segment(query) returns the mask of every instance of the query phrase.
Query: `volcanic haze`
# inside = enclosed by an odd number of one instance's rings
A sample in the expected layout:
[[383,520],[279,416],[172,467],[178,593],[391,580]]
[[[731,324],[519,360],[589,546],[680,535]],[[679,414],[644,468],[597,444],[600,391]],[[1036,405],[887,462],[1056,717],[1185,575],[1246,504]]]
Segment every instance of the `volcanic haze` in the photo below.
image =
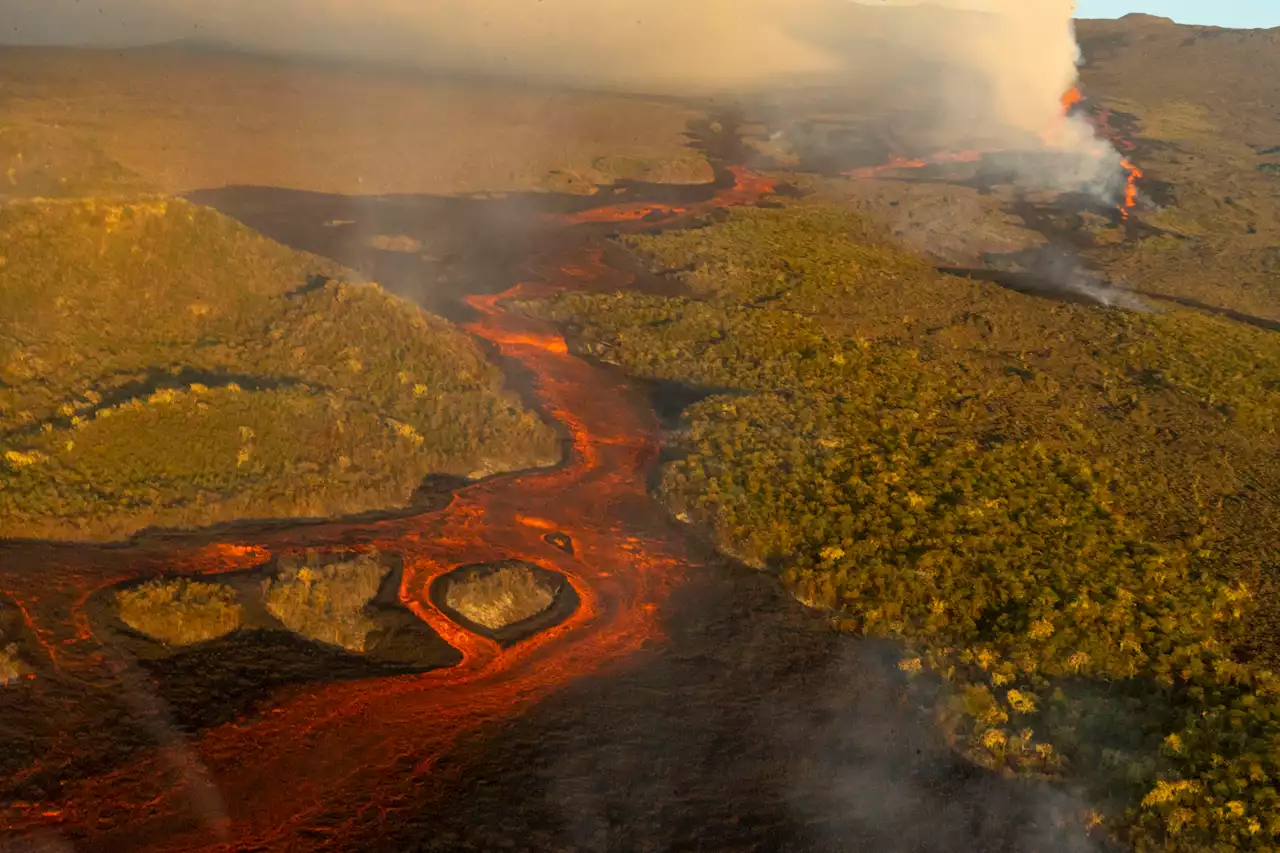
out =
[[[1076,49],[1071,26],[1072,0],[954,0],[891,11],[841,0],[437,0],[425,3],[408,0],[266,0],[224,0],[212,3],[189,0],[105,0],[93,4],[56,0],[6,0],[7,40],[28,43],[134,44],[185,38],[220,40],[245,49],[381,60],[426,68],[490,73],[544,81],[663,92],[768,86],[854,70],[867,71],[852,86],[883,86],[923,65],[945,64],[976,73],[989,90],[994,116],[1017,126],[1049,119],[1061,94],[1074,81]],[[867,50],[874,52],[878,68],[864,68]],[[955,14],[956,9],[974,10],[980,14]]]
[[641,93],[695,94],[781,91],[809,83],[847,93],[851,101],[909,105],[941,127],[981,131],[990,146],[1056,150],[1075,155],[1056,175],[1036,175],[1039,183],[1058,184],[1118,171],[1118,161],[1083,123],[1063,122],[1060,98],[1075,83],[1078,53],[1072,25],[1073,0],[936,0],[930,3],[817,0],[367,0],[104,0],[90,5],[64,0],[2,0],[9,25],[5,38],[25,43],[135,44],[186,38],[220,42],[251,51],[366,61],[418,68]]

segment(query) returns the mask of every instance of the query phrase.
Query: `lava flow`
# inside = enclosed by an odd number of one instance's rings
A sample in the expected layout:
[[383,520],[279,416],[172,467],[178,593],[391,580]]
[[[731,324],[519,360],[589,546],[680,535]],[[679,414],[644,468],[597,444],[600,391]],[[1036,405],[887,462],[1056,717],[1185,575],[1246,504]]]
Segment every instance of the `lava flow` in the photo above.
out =
[[1123,204],[1120,209],[1122,218],[1128,219],[1130,210],[1136,206],[1138,195],[1137,181],[1143,177],[1143,172],[1126,158],[1121,161],[1126,173],[1126,181]]
[[712,209],[750,204],[776,188],[773,182],[741,167],[731,166],[728,170],[734,180],[731,187],[719,190],[711,199],[682,206],[657,203],[635,202],[588,209],[577,213],[549,217],[565,225],[600,224],[604,223],[621,224],[636,222],[659,223],[676,216],[704,213]]
[[[274,530],[243,540],[198,544],[154,542],[123,549],[66,549],[38,546],[43,564],[3,574],[6,591],[25,610],[41,640],[81,682],[145,692],[145,680],[93,633],[86,609],[91,596],[124,580],[167,573],[212,574],[246,568],[305,549],[378,549],[405,559],[399,599],[462,655],[459,665],[420,674],[293,686],[274,695],[269,710],[184,738],[170,733],[155,747],[97,774],[58,782],[56,793],[0,809],[5,828],[43,840],[63,834],[96,851],[124,850],[331,849],[359,849],[371,824],[442,786],[449,773],[436,764],[465,735],[489,723],[511,717],[553,691],[661,640],[660,604],[685,575],[690,560],[666,534],[670,528],[646,493],[646,476],[658,457],[660,430],[647,400],[620,376],[573,357],[554,326],[503,309],[507,300],[543,298],[565,290],[623,288],[629,277],[604,265],[601,250],[580,249],[571,257],[538,261],[539,276],[499,294],[467,298],[477,318],[466,327],[529,372],[541,410],[563,427],[571,440],[567,461],[558,468],[500,476],[460,489],[446,508],[414,516]],[[580,607],[562,623],[506,648],[447,618],[427,594],[434,580],[460,565],[515,559],[561,573],[579,596]],[[752,203],[773,189],[772,183],[739,169],[732,184],[708,201],[658,210],[667,220],[717,207]],[[627,206],[565,217],[564,224],[652,219],[653,206]],[[548,530],[572,548],[549,545]],[[74,738],[61,738],[57,748],[74,750]],[[49,762],[64,759],[51,747]]]
[[[844,177],[857,180],[874,178],[889,172],[906,169],[918,169],[933,165],[980,162],[986,154],[995,154],[999,151],[962,150],[937,152],[921,157],[908,158],[895,156],[883,163],[845,171],[841,173]],[[1067,118],[1086,109],[1084,94],[1078,86],[1073,86],[1060,97],[1061,114],[1057,123],[1044,131],[1040,136],[1046,145],[1052,149],[1059,141]],[[1143,176],[1143,172],[1127,158],[1120,160],[1125,174],[1124,198],[1117,206],[1122,219],[1127,220],[1138,199],[1138,182]],[[1135,146],[1109,125],[1110,111],[1100,108],[1092,111],[1087,118],[1099,136],[1105,138],[1118,148],[1132,152]],[[1094,155],[1101,157],[1101,151]]]
[[868,179],[893,170],[922,168],[932,165],[979,162],[983,156],[982,151],[960,151],[958,152],[939,152],[926,157],[913,159],[894,157],[885,163],[851,170],[841,173],[846,177],[854,179]]

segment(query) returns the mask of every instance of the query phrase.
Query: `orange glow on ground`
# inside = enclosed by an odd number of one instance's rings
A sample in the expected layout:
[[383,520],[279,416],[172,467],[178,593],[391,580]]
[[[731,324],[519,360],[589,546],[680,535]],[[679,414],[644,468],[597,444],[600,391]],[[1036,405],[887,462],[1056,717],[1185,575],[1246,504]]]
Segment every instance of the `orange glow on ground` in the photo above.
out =
[[[85,608],[93,595],[126,579],[171,574],[216,574],[250,567],[307,548],[376,549],[405,558],[399,599],[462,655],[459,665],[422,674],[295,686],[279,690],[268,713],[241,719],[141,755],[124,767],[67,783],[51,801],[0,805],[0,822],[13,831],[68,830],[84,848],[100,851],[292,850],[323,836],[325,848],[360,849],[361,822],[396,809],[407,791],[433,791],[439,783],[435,764],[465,735],[516,714],[570,682],[621,661],[662,639],[662,603],[689,571],[687,556],[660,534],[646,533],[660,514],[647,494],[646,478],[658,455],[661,430],[646,400],[619,375],[573,357],[554,326],[504,309],[509,299],[540,298],[569,289],[626,287],[629,278],[603,264],[601,251],[583,251],[569,259],[548,259],[539,277],[498,294],[467,298],[478,319],[465,327],[529,371],[541,409],[562,424],[571,438],[569,458],[559,468],[498,476],[459,490],[449,507],[415,516],[269,530],[249,540],[190,545],[156,542],[123,549],[51,551],[43,571],[6,575],[5,585],[50,656],[81,677],[112,684],[124,667],[95,637]],[[451,621],[428,597],[432,581],[461,564],[522,560],[562,573],[579,597],[581,606],[565,622],[505,649]],[[754,202],[774,187],[768,180],[737,169],[734,184],[686,212]],[[607,209],[566,218],[565,223],[625,221],[632,211]],[[571,536],[573,555],[556,548],[541,538],[549,530]],[[50,589],[60,592],[59,604],[42,600]]]
[[841,173],[846,177],[853,179],[866,179],[873,178],[885,173],[902,169],[916,169],[934,165],[979,162],[984,155],[981,151],[966,150],[954,152],[939,152],[924,158],[893,158],[882,164],[855,169]]
[[1126,185],[1124,191],[1124,200],[1121,209],[1122,218],[1128,219],[1129,211],[1136,206],[1138,194],[1137,181],[1143,177],[1143,172],[1127,159],[1122,159],[1122,165],[1126,172]]
[[[842,176],[855,180],[871,179],[894,171],[923,168],[930,165],[977,162],[988,152],[967,150],[954,152],[938,152],[922,158],[893,157],[883,163],[845,171]],[[1079,86],[1073,86],[1061,96],[1061,114],[1055,123],[1040,133],[1041,140],[1051,148],[1061,143],[1069,114],[1078,105],[1083,104],[1084,96]],[[1122,219],[1126,221],[1137,204],[1139,190],[1136,182],[1143,177],[1143,172],[1128,159],[1123,159],[1121,163],[1124,170],[1126,183],[1122,202],[1117,206]],[[1110,112],[1104,109],[1095,111],[1088,118],[1100,138],[1105,138],[1121,151],[1134,151],[1135,145],[1114,130],[1109,124]],[[1094,157],[1101,157],[1103,152],[1097,151]]]
[[666,223],[686,215],[698,215],[717,209],[755,203],[764,195],[774,192],[777,183],[773,180],[756,174],[742,167],[734,166],[728,168],[734,179],[734,183],[731,187],[719,189],[711,199],[683,206],[649,203],[628,203],[592,209],[576,213],[552,217],[555,221],[568,226],[596,224],[648,222],[657,224]]

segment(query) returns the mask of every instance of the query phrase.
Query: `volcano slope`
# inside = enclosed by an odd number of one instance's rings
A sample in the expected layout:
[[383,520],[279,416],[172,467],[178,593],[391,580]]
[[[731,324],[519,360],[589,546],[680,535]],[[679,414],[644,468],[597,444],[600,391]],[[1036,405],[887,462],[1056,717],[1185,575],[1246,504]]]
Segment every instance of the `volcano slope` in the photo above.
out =
[[547,90],[508,83],[424,77],[395,71],[278,60],[204,49],[196,43],[124,50],[0,47],[0,197],[81,195],[137,187],[172,194],[231,186],[259,186],[342,194],[436,193],[457,194],[537,190],[592,194],[598,185],[636,179],[675,184],[709,183],[713,176],[703,153],[688,146],[685,131],[696,112],[684,105],[647,99]]
[[1271,321],[1280,320],[1280,253],[1276,236],[1280,228],[1280,116],[1274,106],[1280,99],[1280,29],[1243,31],[1177,25],[1166,19],[1134,14],[1118,21],[1081,21],[1078,32],[1087,62],[1082,74],[1087,93],[1113,112],[1112,123],[1131,141],[1146,176],[1147,195],[1155,199],[1143,216],[1144,222],[1161,230],[1139,241],[1098,251],[1098,259],[1137,290],[1151,291],[1200,305],[1230,309]]
[[[404,506],[428,473],[464,477],[556,463],[561,448],[553,430],[529,413],[468,338],[329,262],[284,248],[174,193],[259,184],[305,193],[497,193],[526,190],[589,194],[618,179],[703,184],[713,177],[703,154],[687,145],[688,108],[673,104],[290,63],[176,45],[121,51],[0,47],[0,227],[5,241],[0,276],[0,538],[117,539],[147,527],[197,527],[239,519],[327,516]],[[340,210],[326,225],[379,261],[378,273],[450,251],[396,234],[353,232]],[[456,286],[443,297],[418,300],[437,309],[455,304]]]
[[[1277,657],[1268,574],[1277,521],[1274,337],[1258,327],[1196,310],[1128,314],[944,275],[832,198],[706,218],[702,228],[627,238],[670,294],[569,294],[513,306],[571,329],[574,351],[637,376],[698,385],[658,481],[658,494],[675,517],[709,533],[721,551],[777,573],[816,614],[788,607],[767,573],[746,577],[711,562],[667,627],[677,648],[622,677],[581,678],[528,717],[464,742],[452,759],[435,764],[420,723],[443,702],[468,725],[476,708],[428,681],[344,687],[293,696],[290,711],[219,730],[203,746],[238,815],[238,838],[290,831],[354,847],[386,814],[406,815],[408,838],[395,849],[478,847],[666,849],[714,843],[729,849],[1036,849],[1016,832],[988,845],[972,839],[1002,820],[952,787],[953,766],[885,802],[865,793],[947,750],[886,711],[921,703],[966,760],[978,788],[1014,788],[974,767],[1053,781],[1081,827],[1140,849],[1259,849],[1275,846],[1277,686],[1269,670]],[[659,543],[680,541],[657,523],[620,472],[643,472],[651,442],[582,430],[579,467],[607,486],[628,524],[614,525],[610,500],[595,500],[568,472],[573,492],[543,502],[598,539],[588,561],[564,563],[608,592],[605,577],[646,577],[644,555]],[[480,486],[447,521],[406,521],[351,530],[337,523],[311,534],[335,541],[354,536],[418,552],[417,592],[458,550],[498,550],[509,541],[544,559],[554,546],[508,522],[544,529],[520,514],[528,500],[496,483]],[[847,761],[826,783],[795,786],[777,762],[815,732],[789,709],[759,714],[760,704],[791,692],[819,703],[824,680],[846,705],[857,684],[876,714],[847,716],[821,705],[819,742]],[[296,779],[299,766],[357,772],[362,785],[380,786],[376,807],[355,786],[343,792],[360,801],[353,834],[348,814],[297,817],[298,804],[262,802],[250,780]],[[522,336],[507,314],[488,337],[524,358],[556,367],[543,389],[581,405],[590,389],[558,378],[587,368],[564,354],[559,338]],[[201,196],[300,249],[338,217],[318,215],[314,228],[292,230],[249,193]],[[591,670],[553,638],[541,650],[556,666],[520,668],[518,658],[483,655],[541,687]],[[897,807],[909,823],[927,823],[899,801],[963,805],[923,838],[884,834],[880,808]],[[1125,225],[1087,254],[1103,264],[1153,235]],[[876,665],[822,668],[848,647],[887,649],[889,678]],[[137,808],[152,810],[154,762],[126,777]],[[82,825],[112,828],[127,820],[86,796]],[[396,784],[429,767],[431,809]],[[657,593],[623,601],[616,613],[646,622]],[[837,644],[823,623],[888,644]],[[405,229],[387,231],[380,252],[417,246]],[[383,715],[343,716],[331,708],[354,697]],[[767,827],[806,814],[806,832],[771,836]],[[592,395],[594,416],[623,417],[609,394]],[[274,749],[275,760],[245,773],[243,755]],[[1221,307],[1236,296],[1166,294]],[[594,278],[580,256],[558,278]],[[666,771],[642,786],[642,803],[630,784],[656,765]],[[849,823],[881,827],[870,839],[844,835]],[[1161,165],[1149,169],[1148,198],[1160,195]],[[641,527],[645,534],[616,549],[612,536]],[[308,784],[340,789],[336,774],[318,773]],[[200,556],[199,573],[215,571],[220,552]],[[291,533],[262,537],[273,549],[290,547]],[[1135,210],[1137,224],[1177,210]],[[667,833],[635,838],[647,820]]]
[[[1233,33],[1134,17],[1114,23],[1082,22],[1088,88],[1144,173],[1138,209],[1091,229],[1081,217],[1058,213],[1055,227],[1024,217],[1028,244],[1067,237],[1099,278],[1159,298],[1160,311],[1126,311],[946,276],[902,247],[881,222],[895,212],[852,213],[840,190],[777,210],[743,210],[701,228],[626,239],[681,296],[567,294],[524,309],[570,326],[573,349],[642,377],[691,383],[712,394],[683,413],[657,491],[674,516],[708,531],[722,551],[779,574],[792,593],[850,633],[901,641],[900,670],[946,683],[937,711],[950,738],[970,760],[993,769],[1061,778],[1095,804],[1094,832],[1142,849],[1272,849],[1280,835],[1280,697],[1275,540],[1280,531],[1279,342],[1270,323],[1280,309],[1273,261],[1277,203],[1273,115],[1265,110],[1280,77],[1255,72],[1273,61],[1277,33]],[[1001,240],[1019,207],[990,210]]]
[[222,216],[176,198],[16,202],[0,210],[5,256],[0,272],[2,371],[0,537],[111,540],[150,526],[195,527],[242,518],[330,516],[405,505],[427,474],[472,476],[558,461],[558,440],[553,430],[524,408],[472,342],[448,324],[349,276],[330,263],[291,251]]
[[[4,244],[0,280],[0,537],[115,540],[147,527],[197,527],[240,519],[339,515],[405,505],[428,473],[465,477],[557,462],[559,438],[504,388],[501,376],[468,338],[329,262],[286,249],[207,209],[170,196],[187,190],[258,184],[306,191],[487,193],[529,188],[585,194],[618,179],[698,183],[711,180],[710,166],[684,138],[690,110],[666,104],[305,66],[178,47],[120,51],[0,48],[0,202]],[[395,234],[347,234],[386,265],[438,250]],[[424,147],[432,127],[451,129]],[[565,125],[576,129],[569,137],[546,130]]]

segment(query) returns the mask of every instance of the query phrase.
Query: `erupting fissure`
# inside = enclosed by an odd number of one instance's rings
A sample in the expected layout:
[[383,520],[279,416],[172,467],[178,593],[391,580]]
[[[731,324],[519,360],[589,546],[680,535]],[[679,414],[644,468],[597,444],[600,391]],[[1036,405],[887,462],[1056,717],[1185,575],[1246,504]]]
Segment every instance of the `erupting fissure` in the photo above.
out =
[[[883,163],[844,171],[842,176],[857,180],[874,178],[897,170],[922,168],[933,165],[980,162],[986,155],[1004,153],[999,149],[982,150],[941,151],[918,157],[894,156]],[[1052,149],[1061,138],[1067,119],[1087,108],[1084,94],[1079,86],[1073,86],[1061,96],[1061,118],[1060,123],[1041,132],[1041,140]],[[1125,182],[1122,199],[1116,206],[1122,220],[1128,220],[1130,213],[1137,205],[1139,193],[1138,181],[1143,178],[1143,172],[1127,158],[1122,158],[1120,162]],[[1117,148],[1130,152],[1135,148],[1132,143],[1124,139],[1109,126],[1109,110],[1099,109],[1088,113],[1087,120],[1097,134],[1111,142]],[[1103,152],[1097,151],[1093,155],[1100,158]]]
[[1073,86],[1062,95],[1061,101],[1062,113],[1068,116],[1074,108],[1083,101],[1083,94],[1079,86]]
[[1123,204],[1120,209],[1122,218],[1128,219],[1131,208],[1136,207],[1138,195],[1137,181],[1143,177],[1143,172],[1132,163],[1129,159],[1125,158],[1121,162],[1126,173],[1125,177],[1126,181]]
[[[310,549],[345,550],[377,549],[405,559],[399,599],[463,656],[459,665],[416,675],[301,685],[278,692],[268,713],[246,717],[187,738],[166,735],[159,746],[118,769],[60,783],[52,800],[10,803],[0,817],[10,829],[44,833],[65,829],[95,851],[130,850],[297,849],[300,834],[325,837],[327,848],[360,849],[382,815],[442,792],[451,777],[436,764],[464,736],[489,723],[511,717],[554,690],[627,656],[661,637],[658,606],[686,574],[690,559],[671,536],[671,524],[647,495],[647,474],[658,457],[660,429],[646,398],[619,376],[573,356],[554,326],[504,309],[507,300],[544,298],[565,290],[622,288],[630,278],[604,264],[602,250],[582,249],[569,258],[539,258],[537,280],[466,300],[478,317],[466,328],[530,372],[542,410],[564,428],[571,440],[569,459],[559,468],[495,477],[459,490],[448,508],[414,516],[266,532],[253,540],[189,546],[156,543],[125,549],[75,551],[32,572],[9,575],[6,592],[31,611],[30,624],[77,679],[136,691],[143,682],[93,634],[85,608],[90,597],[126,579],[166,574],[210,575],[242,569]],[[461,565],[508,560],[528,562],[563,574],[581,603],[564,622],[506,648],[453,622],[427,594],[434,580]],[[738,168],[732,185],[705,202],[678,207],[624,205],[561,218],[565,227],[585,222],[674,221],[684,215],[755,202],[775,188],[770,181]],[[74,754],[51,754],[48,761],[74,763],[75,738],[61,743]]]

